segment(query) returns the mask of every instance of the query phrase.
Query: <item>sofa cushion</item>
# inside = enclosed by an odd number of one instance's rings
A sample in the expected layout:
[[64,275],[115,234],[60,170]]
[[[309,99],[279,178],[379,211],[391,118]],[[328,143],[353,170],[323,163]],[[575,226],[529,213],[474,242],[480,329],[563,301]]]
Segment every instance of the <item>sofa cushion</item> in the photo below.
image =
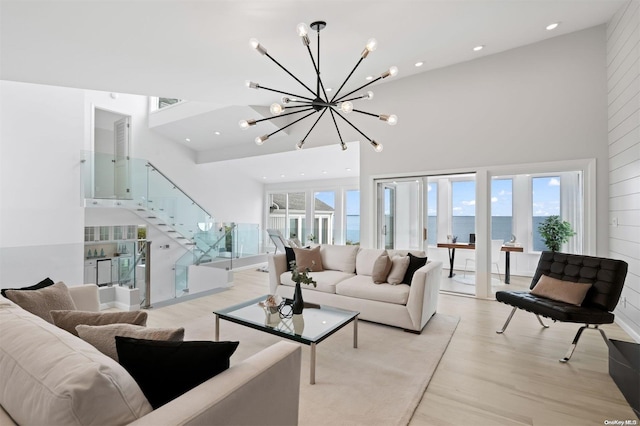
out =
[[384,249],[367,249],[361,248],[358,252],[356,259],[356,273],[359,275],[365,275],[372,276],[373,274],[374,265],[379,256],[386,252]]
[[403,279],[402,283],[410,285],[414,274],[418,269],[424,266],[427,262],[427,257],[421,257],[415,256],[411,253],[408,253],[409,263],[407,270]]
[[218,374],[228,369],[230,365],[230,358],[237,348],[240,342],[187,341],[181,342],[148,340],[117,336],[116,341],[117,352],[121,363],[134,378],[153,407],[157,408],[172,400]]
[[[347,273],[339,271],[326,270],[321,272],[312,272],[308,274],[317,282],[317,287],[303,285],[300,287],[304,289],[307,288],[318,291],[329,293],[336,293],[336,284],[346,279],[354,276],[354,274]],[[290,272],[285,272],[281,275],[280,280],[281,284],[288,286],[295,286],[295,282],[291,279],[292,273]]]
[[140,339],[175,341],[182,341],[184,337],[184,328],[148,328],[143,326],[128,324],[110,324],[96,326],[82,325],[78,325],[76,329],[78,336],[98,349],[98,350],[116,361],[119,361],[117,354],[115,339],[116,336],[130,337]]
[[391,260],[386,253],[382,253],[374,263],[374,267],[372,273],[372,279],[375,284],[381,284],[386,283],[390,271],[393,264]]
[[141,311],[119,312],[104,312],[76,311],[61,310],[51,312],[54,324],[60,328],[67,331],[73,335],[78,336],[76,329],[77,325],[90,325],[94,326],[121,323],[145,326],[147,319],[147,312]]
[[6,297],[6,291],[9,290],[36,290],[50,286],[56,283],[48,277],[43,280],[31,286],[20,288],[13,288],[1,289],[0,292],[3,297]]
[[425,257],[426,255],[425,251],[419,250],[406,250],[392,249],[388,249],[387,252],[390,258],[391,258],[396,255],[401,256],[406,256],[410,253],[418,257]]
[[358,275],[340,282],[336,287],[336,293],[342,295],[361,299],[365,299],[402,305],[406,305],[411,287],[405,284],[392,285],[387,283],[383,284],[375,284],[370,276]]
[[408,256],[403,256],[395,255],[391,258],[392,266],[387,278],[388,283],[394,285],[400,284],[404,278],[406,272],[409,265],[409,260]]
[[151,406],[137,384],[122,366],[89,344],[8,301],[3,301],[0,305],[0,384],[0,404],[19,425],[121,425],[130,423],[152,411]]
[[27,311],[42,318],[48,322],[53,324],[53,320],[50,311],[55,310],[76,310],[75,304],[69,293],[67,286],[62,281],[55,284],[44,288],[33,290],[8,290],[6,294],[9,299]]
[[300,269],[308,268],[310,271],[314,272],[323,271],[324,269],[322,259],[320,252],[320,245],[311,249],[301,248],[293,248],[295,254],[296,266]]
[[326,269],[339,271],[349,273],[355,273],[356,269],[356,259],[359,247],[356,245],[322,245],[320,251],[322,258],[323,268]]
[[531,291],[531,294],[566,303],[579,306],[581,305],[587,293],[592,286],[592,283],[579,283],[559,280],[542,274],[535,286]]

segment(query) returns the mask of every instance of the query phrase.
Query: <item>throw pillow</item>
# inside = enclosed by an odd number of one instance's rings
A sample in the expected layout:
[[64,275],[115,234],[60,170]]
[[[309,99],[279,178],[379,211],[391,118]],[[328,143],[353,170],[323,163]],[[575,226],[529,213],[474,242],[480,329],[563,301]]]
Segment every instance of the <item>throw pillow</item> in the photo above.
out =
[[542,275],[534,287],[531,291],[532,294],[554,300],[580,306],[590,288],[593,286],[589,283],[579,283],[559,280],[545,275]]
[[229,368],[231,355],[235,352],[239,342],[225,342],[191,341],[178,342],[158,341],[115,336],[116,346],[120,363],[131,375],[138,384],[154,409],[163,405],[218,374]]
[[50,311],[55,310],[76,310],[75,304],[69,293],[68,288],[62,281],[56,284],[36,290],[7,290],[6,294],[9,299],[27,311],[48,321],[53,324],[53,320]]
[[427,257],[418,257],[408,252],[409,263],[408,267],[402,282],[406,284],[410,285],[414,274],[416,270],[417,270],[423,266],[427,263]]
[[287,271],[292,271],[291,262],[296,260],[295,254],[293,248],[289,247],[285,247],[286,260],[287,264]]
[[184,328],[171,329],[169,328],[148,328],[143,326],[128,324],[112,324],[98,326],[80,325],[76,326],[76,330],[79,337],[83,340],[91,344],[101,352],[119,362],[116,349],[115,338],[117,336],[129,337],[141,339],[175,341],[182,341],[184,337]]
[[372,279],[375,284],[379,284],[386,283],[390,271],[392,266],[392,262],[386,253],[382,253],[374,263],[372,274]]
[[51,312],[51,316],[55,325],[65,330],[74,335],[78,336],[75,326],[82,325],[90,325],[95,326],[122,323],[145,326],[147,319],[147,312],[141,311],[119,312],[100,312],[80,311],[59,310]]
[[391,258],[392,266],[388,276],[387,280],[389,284],[396,285],[401,283],[407,270],[409,263],[409,256],[400,256],[396,255]]
[[297,267],[301,269],[305,268],[309,268],[311,272],[319,272],[324,270],[320,250],[320,246],[311,249],[299,248],[293,248],[295,255],[295,259]]
[[6,293],[7,290],[36,290],[50,286],[56,283],[48,277],[36,284],[28,287],[18,288],[0,289],[0,293],[3,297],[7,298]]

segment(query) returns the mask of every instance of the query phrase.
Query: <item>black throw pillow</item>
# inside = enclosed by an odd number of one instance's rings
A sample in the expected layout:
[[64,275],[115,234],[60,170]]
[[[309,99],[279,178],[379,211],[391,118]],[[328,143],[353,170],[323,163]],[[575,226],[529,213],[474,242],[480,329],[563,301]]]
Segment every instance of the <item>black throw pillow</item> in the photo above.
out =
[[20,288],[9,288],[0,290],[0,294],[4,297],[6,298],[6,291],[9,290],[36,290],[44,288],[52,285],[56,283],[48,277],[36,284],[28,287]]
[[120,364],[125,368],[138,384],[154,410],[229,368],[230,364],[230,357],[235,351],[240,342],[182,341],[163,341],[131,338],[116,336],[116,348]]
[[291,262],[296,260],[295,258],[295,254],[293,248],[289,247],[285,247],[286,258],[287,266],[287,271],[292,271],[291,264]]
[[402,282],[403,283],[410,285],[414,274],[416,270],[417,270],[423,266],[427,263],[427,257],[422,258],[415,256],[410,253],[408,253],[409,260],[409,264],[406,272]]

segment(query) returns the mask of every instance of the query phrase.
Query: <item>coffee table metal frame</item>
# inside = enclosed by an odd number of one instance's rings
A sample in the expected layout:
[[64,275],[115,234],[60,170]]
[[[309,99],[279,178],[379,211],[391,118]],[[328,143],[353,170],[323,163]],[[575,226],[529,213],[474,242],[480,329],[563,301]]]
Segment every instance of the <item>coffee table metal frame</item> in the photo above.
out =
[[[316,346],[321,342],[353,321],[353,347],[358,348],[358,320],[359,312],[349,311],[324,305],[310,305],[304,309],[302,315],[304,319],[306,311],[308,317],[324,312],[333,318],[333,322],[313,336],[305,336],[304,333],[300,334],[265,323],[265,311],[258,303],[264,300],[269,296],[265,295],[226,308],[213,311],[215,318],[215,341],[219,341],[220,318],[232,322],[310,346],[310,384],[315,384],[316,357]],[[261,322],[258,318],[263,318]]]

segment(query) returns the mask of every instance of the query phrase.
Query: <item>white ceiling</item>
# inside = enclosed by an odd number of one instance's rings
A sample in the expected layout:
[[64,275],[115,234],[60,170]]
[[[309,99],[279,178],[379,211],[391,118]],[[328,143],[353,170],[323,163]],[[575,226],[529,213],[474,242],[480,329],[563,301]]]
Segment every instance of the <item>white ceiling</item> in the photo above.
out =
[[[304,95],[306,91],[273,63],[250,48],[248,39],[257,37],[271,55],[312,88],[316,85],[312,64],[294,29],[299,22],[327,21],[327,26],[321,33],[321,73],[326,87],[337,88],[355,65],[368,39],[375,36],[379,47],[365,59],[345,88],[351,90],[364,83],[367,75],[378,75],[394,64],[400,69],[399,78],[492,54],[607,22],[627,0],[452,0],[430,1],[406,0],[383,1],[305,0],[115,1],[3,1],[0,5],[0,79],[216,103],[211,111],[153,129],[181,144],[190,137],[192,149],[204,152],[223,146],[237,146],[237,156],[256,155],[255,136],[238,131],[237,121],[243,118],[234,115],[250,106],[268,105],[282,97],[274,93],[244,88],[245,80],[256,81],[265,86]],[[307,169],[336,159],[335,149],[319,151]],[[554,31],[545,30],[546,25],[558,21],[562,24]],[[274,171],[255,170],[256,179]],[[316,35],[311,31],[311,46],[315,55]],[[484,44],[484,49],[476,53],[471,49]],[[413,66],[418,60],[425,62],[421,68]]]

